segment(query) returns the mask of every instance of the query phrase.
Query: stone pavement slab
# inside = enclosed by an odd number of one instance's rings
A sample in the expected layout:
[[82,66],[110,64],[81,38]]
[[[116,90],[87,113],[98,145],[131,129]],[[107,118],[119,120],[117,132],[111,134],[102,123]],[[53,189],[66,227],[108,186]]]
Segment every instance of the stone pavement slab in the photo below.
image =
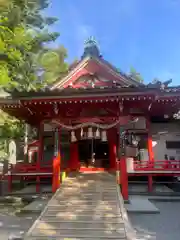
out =
[[140,196],[130,196],[129,198],[129,202],[131,203],[126,203],[125,206],[128,212],[133,213],[158,213],[160,212],[158,208],[151,202],[147,199],[149,198],[143,198]]
[[[129,192],[138,192],[136,193],[140,192],[138,193],[143,192],[147,192],[148,190],[148,185],[146,184],[129,184]],[[159,193],[163,192],[166,193],[172,193],[173,191],[173,190],[164,185],[157,185],[153,186],[153,191]]]
[[34,212],[41,213],[43,209],[44,209],[47,204],[49,200],[45,199],[39,200],[40,199],[36,200],[27,205],[22,209],[21,208],[21,212]]

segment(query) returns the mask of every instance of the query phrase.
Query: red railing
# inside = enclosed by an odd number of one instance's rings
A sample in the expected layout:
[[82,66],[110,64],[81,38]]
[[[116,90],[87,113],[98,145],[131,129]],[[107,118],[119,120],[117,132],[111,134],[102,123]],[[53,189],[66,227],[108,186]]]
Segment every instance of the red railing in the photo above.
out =
[[35,162],[35,164],[27,163],[19,163],[17,164],[11,168],[11,171],[14,172],[28,172],[26,173],[31,172],[52,172],[52,165],[46,164],[48,165],[43,165],[39,167],[38,166]]
[[167,171],[180,171],[180,161],[178,160],[156,160],[152,162],[146,161],[134,161],[134,170],[145,171],[156,171],[160,170]]

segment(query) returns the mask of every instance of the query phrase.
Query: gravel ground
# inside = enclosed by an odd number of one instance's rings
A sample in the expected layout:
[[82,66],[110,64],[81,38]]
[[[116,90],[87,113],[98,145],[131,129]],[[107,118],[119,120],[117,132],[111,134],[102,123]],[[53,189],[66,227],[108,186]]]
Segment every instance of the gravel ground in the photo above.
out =
[[153,240],[155,239],[160,240],[179,240],[180,238],[180,202],[156,202],[152,201],[160,210],[160,214],[129,214],[129,218],[133,226],[138,232],[141,237],[141,239],[146,240],[146,239]]
[[36,220],[37,216],[33,215],[33,216],[28,215],[21,217],[12,216],[8,215],[0,214],[0,239],[3,240],[8,240],[8,237],[13,235],[17,235],[18,236],[22,234],[22,235],[31,227],[32,223]]
[[20,216],[19,217],[15,215],[15,211],[19,208],[14,206],[13,206],[10,204],[2,204],[1,202],[0,207],[0,240],[8,240],[9,236],[13,236],[14,235],[18,236],[22,235],[31,227],[33,222],[35,221],[38,216],[38,214],[24,214]]

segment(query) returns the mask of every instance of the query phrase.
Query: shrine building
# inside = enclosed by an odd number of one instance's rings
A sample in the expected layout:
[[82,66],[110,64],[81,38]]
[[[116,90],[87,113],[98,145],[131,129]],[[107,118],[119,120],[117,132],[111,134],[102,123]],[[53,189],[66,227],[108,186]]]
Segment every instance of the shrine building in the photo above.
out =
[[[27,123],[38,130],[38,138],[35,145],[31,146],[39,152],[29,158],[29,165],[36,165],[36,171],[41,171],[46,165],[51,169],[54,165],[53,160],[55,156],[60,156],[60,170],[77,171],[116,171],[119,158],[119,152],[123,148],[123,156],[125,156],[127,163],[127,171],[133,173],[136,169],[135,163],[155,163],[159,161],[164,162],[168,160],[176,161],[180,161],[180,129],[178,120],[174,118],[180,107],[180,88],[168,86],[171,81],[163,82],[158,82],[147,84],[136,81],[133,77],[119,71],[101,55],[95,39],[90,38],[85,43],[83,55],[77,64],[71,66],[69,71],[65,77],[59,79],[52,85],[38,91],[23,92],[15,91],[9,96],[0,98],[0,108],[7,113]],[[124,140],[122,145],[121,137],[122,135]]]

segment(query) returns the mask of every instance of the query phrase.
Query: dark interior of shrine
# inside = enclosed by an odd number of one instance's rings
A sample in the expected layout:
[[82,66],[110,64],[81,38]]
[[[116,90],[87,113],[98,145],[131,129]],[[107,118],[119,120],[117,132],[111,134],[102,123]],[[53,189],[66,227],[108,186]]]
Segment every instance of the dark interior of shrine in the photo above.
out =
[[87,140],[80,140],[78,143],[79,158],[81,163],[81,166],[84,167],[89,167],[104,168],[108,168],[109,166],[109,158],[108,143],[106,142],[102,142],[101,140],[97,139],[89,139]]

